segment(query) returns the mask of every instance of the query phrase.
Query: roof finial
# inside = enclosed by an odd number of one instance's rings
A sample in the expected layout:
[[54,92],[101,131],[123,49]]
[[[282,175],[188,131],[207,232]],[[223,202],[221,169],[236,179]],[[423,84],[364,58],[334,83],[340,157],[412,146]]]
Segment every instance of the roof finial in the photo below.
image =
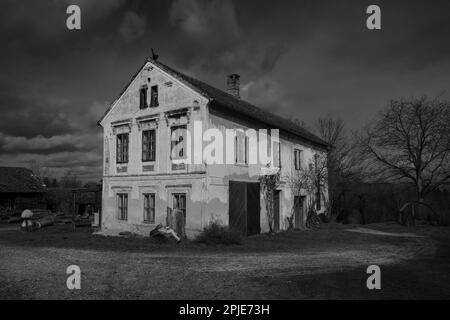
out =
[[152,55],[151,53],[152,60],[156,61],[158,59],[159,55],[154,52],[153,48],[151,48],[151,51]]

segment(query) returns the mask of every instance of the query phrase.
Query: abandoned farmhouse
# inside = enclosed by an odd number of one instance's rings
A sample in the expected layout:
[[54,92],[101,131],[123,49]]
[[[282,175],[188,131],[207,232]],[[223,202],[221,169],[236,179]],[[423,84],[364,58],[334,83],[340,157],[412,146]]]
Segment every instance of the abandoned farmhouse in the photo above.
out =
[[[269,230],[265,204],[258,179],[267,166],[280,171],[281,182],[274,199],[274,227],[276,231],[288,228],[287,217],[293,215],[295,227],[304,225],[309,195],[304,192],[294,194],[284,177],[306,166],[319,154],[326,154],[328,146],[325,142],[303,128],[284,118],[258,108],[242,100],[239,93],[239,75],[233,74],[226,79],[227,90],[223,91],[179,72],[149,57],[134,76],[117,99],[98,122],[104,132],[104,151],[101,229],[122,230],[147,235],[158,224],[166,224],[167,214],[173,210],[183,211],[185,219],[185,232],[188,237],[194,236],[212,221],[218,221],[246,235],[253,235]],[[190,139],[185,132],[194,132],[194,124],[200,125],[203,132],[213,129],[224,134],[228,128],[245,132],[250,129],[279,129],[278,141],[267,144],[272,159],[267,163],[251,163],[249,159],[254,143],[244,134],[237,134],[231,142],[234,152],[232,164],[199,162],[192,163],[188,158],[188,150],[194,149],[195,139]],[[327,191],[317,202],[318,213],[324,210]],[[202,148],[210,143],[202,140]],[[325,184],[323,190],[328,190]]]

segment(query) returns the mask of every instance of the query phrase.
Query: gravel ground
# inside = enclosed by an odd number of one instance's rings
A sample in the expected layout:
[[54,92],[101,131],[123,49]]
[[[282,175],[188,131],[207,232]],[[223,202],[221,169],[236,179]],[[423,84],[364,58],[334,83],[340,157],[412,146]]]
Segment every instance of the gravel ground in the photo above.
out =
[[[347,232],[359,226],[324,225],[322,229],[316,230],[284,232],[274,236],[264,235],[248,238],[242,246],[208,246],[187,242],[180,244],[158,244],[148,239],[93,236],[91,230],[83,229],[73,231],[51,227],[32,233],[24,233],[10,228],[0,227],[0,299],[356,299],[450,299],[450,227],[427,227],[407,228],[392,224],[364,225],[365,232]],[[382,289],[374,291],[366,289],[366,268],[373,264],[380,265],[382,274]],[[77,264],[81,270],[81,290],[68,290],[66,286],[66,267]],[[407,234],[400,237],[391,234]]]

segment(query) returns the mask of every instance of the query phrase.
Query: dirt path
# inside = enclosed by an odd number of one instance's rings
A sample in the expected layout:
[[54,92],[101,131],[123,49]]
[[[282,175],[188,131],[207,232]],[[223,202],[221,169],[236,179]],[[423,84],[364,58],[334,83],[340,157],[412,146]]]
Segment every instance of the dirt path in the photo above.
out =
[[[208,299],[212,298],[245,299],[333,297],[332,292],[320,291],[320,286],[327,286],[342,277],[340,285],[346,286],[348,281],[353,281],[359,290],[365,289],[366,267],[373,264],[386,268],[407,264],[415,259],[431,259],[436,253],[436,243],[428,237],[407,239],[367,234],[348,233],[342,230],[319,230],[314,232],[280,235],[273,239],[260,238],[252,239],[245,246],[228,249],[218,249],[190,247],[166,252],[157,250],[145,250],[137,252],[110,249],[73,248],[45,246],[28,246],[6,243],[0,239],[0,298],[72,299],[126,298],[173,299]],[[66,268],[70,265],[79,265],[82,273],[82,291],[69,291],[66,287]],[[307,291],[303,290],[309,286],[313,287]],[[319,284],[317,289],[313,284]]]

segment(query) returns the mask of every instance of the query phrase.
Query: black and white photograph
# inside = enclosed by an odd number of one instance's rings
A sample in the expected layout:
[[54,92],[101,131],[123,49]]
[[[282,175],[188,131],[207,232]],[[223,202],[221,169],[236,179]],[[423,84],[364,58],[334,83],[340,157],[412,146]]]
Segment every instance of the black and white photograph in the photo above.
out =
[[180,319],[187,317],[204,318],[268,317],[277,315],[276,300],[450,300],[450,1],[362,0],[149,0],[0,0],[0,300],[141,300],[176,301],[164,310]]

